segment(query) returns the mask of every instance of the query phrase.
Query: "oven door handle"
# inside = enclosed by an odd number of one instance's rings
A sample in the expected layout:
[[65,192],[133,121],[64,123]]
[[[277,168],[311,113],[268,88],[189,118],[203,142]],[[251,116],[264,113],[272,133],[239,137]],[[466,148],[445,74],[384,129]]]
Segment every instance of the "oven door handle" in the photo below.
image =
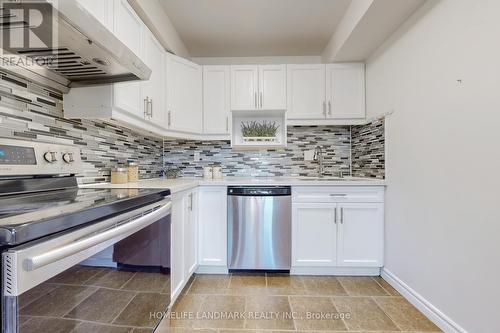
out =
[[168,200],[159,202],[159,204],[163,203],[162,207],[152,212],[117,227],[107,230],[95,235],[81,239],[72,243],[29,258],[25,258],[25,266],[28,271],[32,271],[58,261],[68,256],[72,255],[90,248],[101,243],[122,235],[126,235],[132,231],[135,232],[153,223],[162,217],[168,215],[171,211],[172,203]]

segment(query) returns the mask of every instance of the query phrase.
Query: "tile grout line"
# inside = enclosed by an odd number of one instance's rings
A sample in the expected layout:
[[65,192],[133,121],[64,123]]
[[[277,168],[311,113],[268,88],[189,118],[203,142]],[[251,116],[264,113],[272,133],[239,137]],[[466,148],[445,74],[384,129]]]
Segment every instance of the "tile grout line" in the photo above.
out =
[[131,303],[137,296],[139,293],[140,292],[135,292],[135,295],[132,297],[131,298],[123,308],[113,319],[110,323],[111,324],[115,322],[116,320],[123,312]]
[[[331,301],[333,306],[336,311],[336,313],[337,313],[341,314],[340,313],[334,299],[337,296],[332,296],[330,297],[330,301]],[[348,331],[352,331],[349,328],[349,327],[343,318],[341,318],[342,322],[347,330]]]
[[371,296],[371,297],[373,301],[376,305],[394,324],[400,331],[404,331],[401,328],[387,312],[381,307],[377,301],[374,296]]

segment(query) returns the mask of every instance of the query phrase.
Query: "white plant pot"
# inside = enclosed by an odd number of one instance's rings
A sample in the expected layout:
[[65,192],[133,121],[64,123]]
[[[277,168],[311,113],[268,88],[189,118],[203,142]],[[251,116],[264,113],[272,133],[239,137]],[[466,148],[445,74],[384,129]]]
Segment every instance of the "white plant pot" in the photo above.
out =
[[243,141],[247,143],[273,143],[277,141],[277,138],[275,137],[242,137]]

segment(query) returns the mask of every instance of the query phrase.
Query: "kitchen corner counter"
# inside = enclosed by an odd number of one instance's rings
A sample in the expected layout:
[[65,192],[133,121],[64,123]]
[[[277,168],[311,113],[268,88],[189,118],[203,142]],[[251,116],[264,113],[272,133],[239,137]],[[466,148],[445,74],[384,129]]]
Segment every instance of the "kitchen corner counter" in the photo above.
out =
[[222,179],[217,179],[208,180],[200,177],[196,178],[191,178],[184,177],[180,178],[174,179],[157,178],[141,180],[138,182],[122,184],[100,183],[79,185],[83,188],[114,188],[123,189],[146,188],[157,188],[161,189],[166,188],[170,189],[172,194],[200,186],[275,186],[279,185],[284,186],[385,186],[385,180],[364,178],[349,177],[341,179],[333,179],[323,178],[323,179],[300,177],[258,177],[254,178],[236,177],[226,177]]
[[153,189],[164,189],[169,188],[172,194],[184,191],[199,186],[199,178],[179,178],[175,179],[157,178],[150,179],[144,179],[137,182],[134,182],[122,184],[100,183],[79,185],[83,188],[99,188],[122,189],[150,188]]

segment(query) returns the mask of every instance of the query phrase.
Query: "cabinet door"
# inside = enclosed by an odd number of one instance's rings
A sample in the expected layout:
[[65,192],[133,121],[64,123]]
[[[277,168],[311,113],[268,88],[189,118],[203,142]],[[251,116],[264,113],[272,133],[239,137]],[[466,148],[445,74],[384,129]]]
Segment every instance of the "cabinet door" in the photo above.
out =
[[196,191],[192,191],[187,195],[185,197],[185,214],[186,218],[184,222],[184,263],[185,279],[187,282],[196,269],[197,265],[197,232],[198,234],[197,225],[197,195]]
[[78,3],[82,5],[85,9],[107,28],[112,31],[113,27],[113,1],[93,0],[78,0]]
[[292,208],[292,266],[335,266],[336,262],[337,230],[335,204],[325,203],[293,203]]
[[173,195],[172,198],[171,231],[171,286],[172,304],[180,293],[185,284],[184,252],[184,223],[186,210],[185,209],[185,200],[183,196]]
[[[114,5],[114,34],[131,50],[140,57],[142,57],[142,35],[143,23],[130,6],[126,0],[115,0]],[[133,115],[142,119],[144,118],[144,103],[141,97],[141,81],[134,82],[118,83],[114,84],[114,102],[115,106]]]
[[199,188],[198,198],[199,216],[198,220],[199,230],[199,265],[216,266],[222,266],[227,267],[227,188],[224,186],[219,187],[211,186]]
[[287,97],[286,84],[286,65],[259,65],[259,94],[258,99],[259,105],[259,109],[266,110],[285,110],[286,108]]
[[295,120],[322,119],[326,119],[326,104],[325,91],[326,93],[325,80],[326,77],[324,64],[313,64],[309,65],[287,65],[287,89],[288,103],[287,118]]
[[229,134],[230,122],[230,66],[203,66],[203,133],[210,134]]
[[148,113],[145,118],[152,123],[160,127],[166,127],[165,93],[165,81],[164,50],[162,46],[148,29],[144,28],[143,42],[144,60],[146,64],[152,71],[149,81],[142,82],[142,97],[143,101],[147,99],[150,103],[146,106],[148,109]]
[[326,67],[327,74],[326,78],[327,108],[328,117],[338,119],[361,119],[365,117],[365,75],[364,64],[353,63],[355,64],[328,64]]
[[254,65],[240,65],[236,66],[231,66],[231,110],[251,110],[258,109],[258,66]]
[[338,252],[338,265],[354,267],[358,266],[369,267],[383,267],[384,205],[381,203],[343,203],[338,205],[339,223]]
[[198,133],[202,133],[202,70],[200,66],[185,59],[169,54],[167,56],[167,86],[168,122],[170,129],[183,132]]

